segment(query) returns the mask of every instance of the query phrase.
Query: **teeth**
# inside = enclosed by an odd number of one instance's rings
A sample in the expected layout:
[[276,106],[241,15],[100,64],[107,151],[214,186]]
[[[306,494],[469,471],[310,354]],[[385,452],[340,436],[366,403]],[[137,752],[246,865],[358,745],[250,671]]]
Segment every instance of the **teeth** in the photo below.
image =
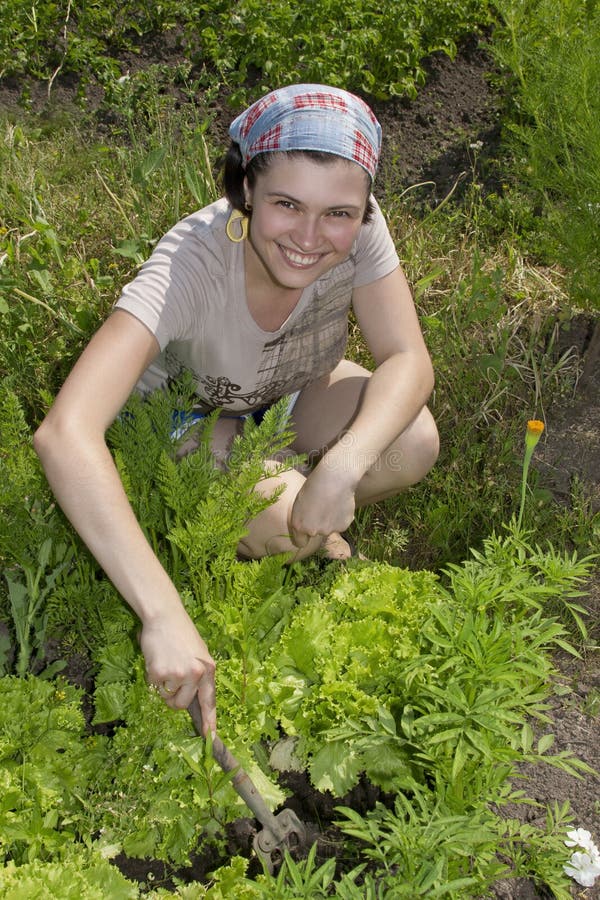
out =
[[320,256],[318,255],[312,255],[298,254],[285,247],[281,247],[284,254],[292,263],[302,266],[310,266],[315,264],[319,260]]

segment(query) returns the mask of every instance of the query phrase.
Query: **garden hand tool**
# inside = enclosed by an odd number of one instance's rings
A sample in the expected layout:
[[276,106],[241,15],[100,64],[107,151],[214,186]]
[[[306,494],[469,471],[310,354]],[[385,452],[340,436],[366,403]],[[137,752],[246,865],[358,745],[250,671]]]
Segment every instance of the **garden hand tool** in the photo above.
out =
[[[295,856],[300,855],[304,850],[307,840],[306,828],[293,811],[286,808],[276,816],[269,810],[263,798],[247,773],[216,734],[212,741],[212,755],[225,772],[233,772],[232,785],[248,806],[263,827],[254,837],[253,846],[258,857],[263,860],[269,872],[273,875],[283,861],[284,851],[287,850]],[[197,695],[187,709],[199,736],[203,736],[202,716]]]

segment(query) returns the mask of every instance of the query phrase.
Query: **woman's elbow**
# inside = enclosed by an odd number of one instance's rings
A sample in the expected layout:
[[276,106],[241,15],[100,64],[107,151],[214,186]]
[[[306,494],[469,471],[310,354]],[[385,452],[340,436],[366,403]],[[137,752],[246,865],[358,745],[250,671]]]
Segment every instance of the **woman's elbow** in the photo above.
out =
[[78,434],[70,432],[69,424],[62,421],[51,411],[41,423],[33,434],[33,447],[44,468],[52,460],[66,459],[68,450],[76,444]]
[[46,417],[33,434],[33,447],[39,458],[43,461],[44,456],[52,442],[51,435],[51,426],[48,425],[48,421]]
[[423,359],[422,382],[424,391],[426,394],[427,400],[431,395],[435,385],[435,374],[432,361],[430,355],[426,354]]

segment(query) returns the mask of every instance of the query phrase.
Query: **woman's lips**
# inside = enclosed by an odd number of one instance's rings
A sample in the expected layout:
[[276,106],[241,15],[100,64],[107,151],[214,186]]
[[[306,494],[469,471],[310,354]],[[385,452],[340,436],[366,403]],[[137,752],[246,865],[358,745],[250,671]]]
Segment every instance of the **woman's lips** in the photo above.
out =
[[295,267],[302,268],[308,268],[314,265],[321,260],[323,254],[305,254],[299,253],[281,245],[278,245],[286,261]]

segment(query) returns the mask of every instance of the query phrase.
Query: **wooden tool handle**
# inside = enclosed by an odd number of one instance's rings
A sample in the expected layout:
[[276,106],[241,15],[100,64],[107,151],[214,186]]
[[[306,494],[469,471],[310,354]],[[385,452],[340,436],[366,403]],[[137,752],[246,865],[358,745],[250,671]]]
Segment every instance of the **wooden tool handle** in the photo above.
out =
[[[246,803],[260,823],[267,828],[281,841],[285,840],[286,833],[275,817],[268,808],[263,798],[249,776],[238,761],[216,734],[212,741],[212,754],[225,773],[235,771],[232,781],[234,788]],[[203,721],[197,695],[195,695],[188,709],[198,736],[203,736]]]

